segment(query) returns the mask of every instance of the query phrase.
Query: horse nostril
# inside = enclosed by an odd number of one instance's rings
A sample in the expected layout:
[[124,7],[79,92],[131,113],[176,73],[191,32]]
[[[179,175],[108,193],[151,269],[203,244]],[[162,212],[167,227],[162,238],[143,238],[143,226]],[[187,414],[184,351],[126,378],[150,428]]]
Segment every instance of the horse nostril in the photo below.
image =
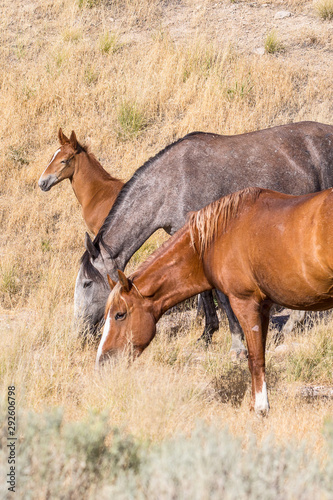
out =
[[99,371],[100,370],[108,364],[112,365],[116,362],[116,358],[112,355],[112,352],[108,351],[110,352],[102,353],[97,356],[95,364],[95,370]]

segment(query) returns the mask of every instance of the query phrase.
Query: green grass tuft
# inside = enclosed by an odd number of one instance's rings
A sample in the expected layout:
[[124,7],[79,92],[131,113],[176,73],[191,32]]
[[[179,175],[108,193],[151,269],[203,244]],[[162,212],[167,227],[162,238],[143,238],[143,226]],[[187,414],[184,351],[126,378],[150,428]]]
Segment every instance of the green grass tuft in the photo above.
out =
[[287,370],[289,375],[289,379],[293,381],[301,381],[307,383],[313,383],[318,384],[322,383],[329,384],[333,384],[333,373],[332,369],[333,363],[333,340],[331,331],[326,325],[322,324],[312,329],[304,339],[304,343],[297,347],[287,358]]
[[333,0],[320,0],[315,3],[314,8],[316,12],[319,17],[325,20],[332,20],[333,18]]
[[272,30],[267,34],[264,46],[265,50],[266,53],[270,54],[274,54],[280,52],[284,50],[284,48],[281,42],[279,41],[278,36],[275,30]]
[[142,132],[147,125],[146,117],[143,111],[136,102],[124,101],[120,106],[118,113],[118,122],[120,126],[119,137],[127,139],[138,135]]
[[106,31],[101,36],[99,40],[99,47],[100,51],[104,54],[113,54],[117,52],[121,47],[122,46],[120,43],[117,35],[113,33]]

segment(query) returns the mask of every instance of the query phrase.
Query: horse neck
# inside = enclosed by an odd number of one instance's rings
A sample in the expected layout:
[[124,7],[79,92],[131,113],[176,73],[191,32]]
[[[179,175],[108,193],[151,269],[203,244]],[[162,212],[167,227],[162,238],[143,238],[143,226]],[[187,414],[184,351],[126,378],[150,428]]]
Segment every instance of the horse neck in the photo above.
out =
[[161,317],[163,313],[173,306],[184,300],[197,294],[212,288],[205,274],[202,259],[192,245],[189,229],[186,226],[168,240],[149,260],[140,267],[133,277],[134,283],[137,288],[143,296],[149,298],[154,316],[156,321]]
[[89,205],[96,196],[102,196],[106,191],[109,197],[114,186],[114,200],[121,189],[118,184],[122,185],[121,181],[110,176],[103,168],[94,156],[85,152],[81,152],[75,157],[76,161],[74,173],[71,179],[72,188],[83,210]]

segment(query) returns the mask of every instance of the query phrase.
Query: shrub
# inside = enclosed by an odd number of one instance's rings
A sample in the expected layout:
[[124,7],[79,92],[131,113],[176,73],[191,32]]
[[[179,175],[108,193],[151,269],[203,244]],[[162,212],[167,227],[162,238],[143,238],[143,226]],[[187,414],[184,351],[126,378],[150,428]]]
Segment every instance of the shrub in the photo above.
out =
[[[139,465],[138,447],[130,436],[121,434],[117,429],[110,429],[108,422],[108,414],[89,413],[83,421],[67,423],[63,422],[63,411],[57,408],[40,414],[32,412],[20,417],[18,431],[21,436],[17,442],[17,492],[20,498],[91,498],[101,482],[111,483],[121,470],[132,468],[136,472]],[[6,464],[6,445],[7,415],[2,411],[0,438],[0,450],[1,464]],[[0,489],[0,498],[6,498],[6,485],[1,484]]]
[[240,500],[254,500],[261,498],[268,500],[283,500],[299,498],[328,498],[331,480],[328,475],[332,464],[331,458],[326,463],[322,470],[317,459],[304,445],[297,447],[292,443],[285,445],[276,445],[272,437],[258,447],[254,437],[244,451],[241,440],[234,437],[226,430],[222,431],[209,427],[199,426],[190,438],[179,436],[154,448],[148,455],[146,461],[142,462],[139,474],[129,473],[119,475],[114,485],[106,486],[99,497],[103,499],[111,498],[132,499],[151,498],[193,500],[209,499]]
[[[64,422],[62,410],[58,408],[41,414],[31,412],[19,418],[17,449],[17,492],[20,498],[56,499],[61,498],[139,499],[148,498],[171,499],[200,499],[250,500],[260,498],[267,500],[285,500],[297,498],[331,498],[333,471],[333,424],[329,420],[324,430],[328,444],[326,457],[315,454],[307,442],[297,446],[292,441],[278,446],[272,437],[258,446],[254,436],[245,447],[241,440],[231,435],[227,429],[221,430],[200,423],[189,437],[178,435],[173,438],[153,446],[135,443],[132,437],[109,428],[107,413],[98,414],[90,412],[84,420],[68,423]],[[6,477],[7,451],[7,414],[2,407],[0,425],[0,469],[2,477]],[[2,481],[0,485],[0,496],[5,499],[9,498],[6,482]]]

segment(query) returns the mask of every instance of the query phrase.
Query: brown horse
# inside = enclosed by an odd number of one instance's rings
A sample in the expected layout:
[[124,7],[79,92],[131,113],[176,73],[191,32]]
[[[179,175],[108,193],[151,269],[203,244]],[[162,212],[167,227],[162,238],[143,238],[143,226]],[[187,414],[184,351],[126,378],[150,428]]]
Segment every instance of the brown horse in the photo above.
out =
[[107,302],[105,313],[106,322],[96,358],[96,367],[109,356],[130,347],[133,358],[139,355],[149,345],[155,334],[157,321],[166,310],[188,297],[216,287],[227,295],[245,334],[249,353],[249,366],[252,377],[252,393],[251,406],[259,413],[266,413],[269,408],[265,378],[265,348],[270,309],[273,303],[294,309],[313,310],[323,310],[333,307],[333,190],[329,189],[319,193],[300,196],[293,196],[258,188],[249,188],[225,197],[190,215],[189,222],[159,249],[129,278],[119,271],[119,283],[109,280],[112,291]]
[[74,131],[73,130],[69,139],[65,136],[60,128],[58,134],[61,147],[55,152],[48,166],[41,176],[38,183],[40,188],[44,191],[48,191],[55,185],[67,178],[70,180],[74,192],[82,208],[83,217],[89,229],[96,235],[103,223],[124,184],[121,180],[115,178],[105,171],[96,158],[87,147],[83,146],[78,142]]

